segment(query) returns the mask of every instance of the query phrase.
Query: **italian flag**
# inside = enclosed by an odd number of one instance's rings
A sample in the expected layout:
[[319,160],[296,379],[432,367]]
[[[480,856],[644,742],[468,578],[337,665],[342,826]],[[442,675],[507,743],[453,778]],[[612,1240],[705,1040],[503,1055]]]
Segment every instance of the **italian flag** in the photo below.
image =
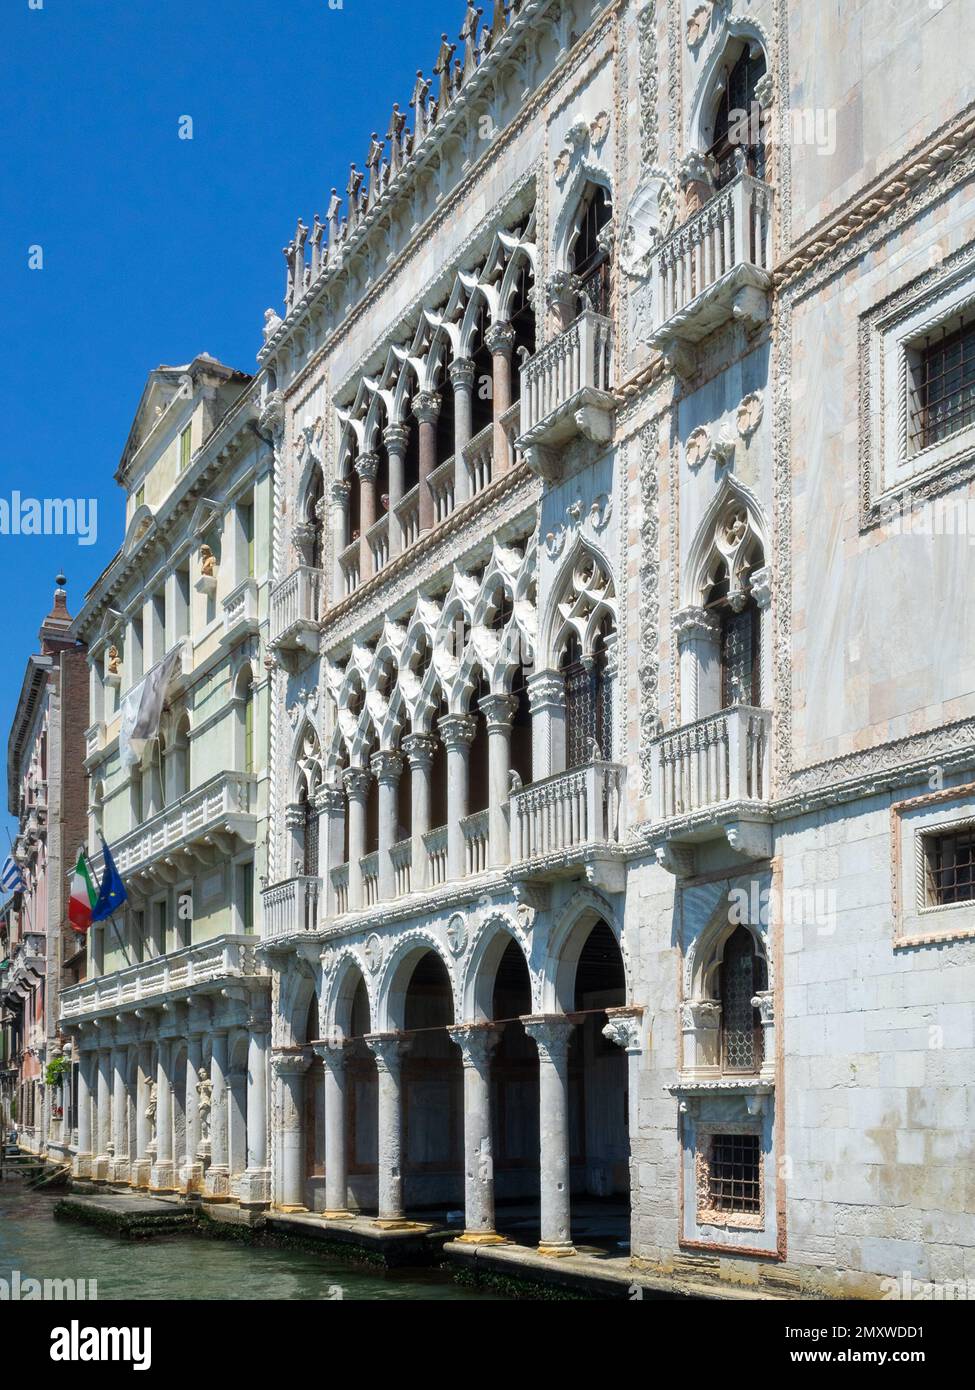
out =
[[83,934],[90,926],[93,909],[97,899],[97,893],[84,851],[80,849],[72,877],[68,911],[69,925],[77,932]]

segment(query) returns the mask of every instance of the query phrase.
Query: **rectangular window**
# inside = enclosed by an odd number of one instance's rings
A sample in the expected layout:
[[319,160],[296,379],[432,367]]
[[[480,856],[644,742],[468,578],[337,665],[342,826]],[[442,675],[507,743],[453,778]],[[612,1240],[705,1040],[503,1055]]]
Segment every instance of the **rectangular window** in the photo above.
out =
[[240,930],[246,934],[254,931],[254,866],[252,860],[238,865],[238,910],[240,926]]
[[176,920],[175,943],[173,949],[182,949],[188,947],[192,944],[192,929],[193,907],[192,891],[189,887],[178,891],[176,897]]
[[254,578],[255,572],[254,508],[252,502],[240,502],[237,507],[237,514],[240,537],[240,559],[243,578]]
[[975,422],[975,320],[969,325],[963,326],[915,349],[910,394],[911,452],[917,452],[936,444]]
[[975,900],[975,825],[948,834],[924,836],[925,876],[925,897],[927,906],[942,906]]
[[181,473],[188,466],[191,458],[191,425],[187,425],[182,431],[179,438],[180,462],[179,466]]
[[130,915],[130,947],[131,963],[136,964],[141,964],[144,958],[145,950],[145,913],[141,910],[133,910]]
[[141,485],[137,491],[135,497],[135,505],[136,511],[145,504],[145,486]]
[[153,905],[154,917],[154,928],[153,939],[151,943],[151,956],[154,958],[165,954],[167,947],[167,905],[165,900],[159,900]]
[[755,1134],[714,1134],[711,1139],[708,1174],[707,1206],[712,1211],[733,1214],[757,1214],[761,1211],[759,1135]]

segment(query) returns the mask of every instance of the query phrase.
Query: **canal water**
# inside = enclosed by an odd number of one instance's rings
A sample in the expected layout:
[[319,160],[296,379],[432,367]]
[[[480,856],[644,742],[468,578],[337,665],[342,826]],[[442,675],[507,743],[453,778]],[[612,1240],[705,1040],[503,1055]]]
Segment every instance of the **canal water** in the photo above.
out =
[[313,1300],[488,1301],[497,1296],[456,1285],[447,1273],[425,1269],[379,1272],[309,1253],[187,1235],[158,1236],[148,1241],[132,1242],[71,1221],[56,1221],[52,1212],[59,1195],[30,1192],[16,1180],[0,1183],[0,1278],[10,1281],[15,1270],[21,1278],[97,1280],[97,1300]]

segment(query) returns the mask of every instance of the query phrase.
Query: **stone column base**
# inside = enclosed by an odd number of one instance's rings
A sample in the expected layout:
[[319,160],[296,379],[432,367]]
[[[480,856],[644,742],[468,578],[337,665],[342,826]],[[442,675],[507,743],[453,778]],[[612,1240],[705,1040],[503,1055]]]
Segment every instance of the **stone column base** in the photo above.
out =
[[230,1176],[228,1168],[221,1166],[210,1166],[206,1173],[203,1188],[203,1195],[206,1201],[224,1201],[229,1200],[229,1188]]
[[110,1173],[111,1181],[115,1182],[128,1184],[130,1181],[130,1164],[128,1158],[114,1158],[110,1165]]
[[179,1177],[180,1186],[185,1193],[199,1193],[203,1191],[204,1175],[203,1163],[186,1162],[181,1167]]
[[270,1201],[270,1170],[266,1168],[246,1169],[240,1176],[238,1184],[238,1193],[240,1205],[248,1207],[267,1206]]
[[575,1255],[577,1252],[572,1244],[568,1242],[564,1244],[549,1244],[541,1243],[537,1248],[537,1253],[543,1256],[553,1258],[560,1258]]
[[470,1231],[465,1231],[455,1239],[460,1243],[488,1245],[497,1245],[511,1243],[510,1239],[493,1231],[482,1232]]
[[145,1189],[149,1187],[151,1172],[151,1162],[147,1157],[131,1161],[130,1168],[130,1183],[132,1187]]
[[72,1163],[72,1175],[81,1178],[91,1178],[94,1157],[90,1152],[82,1153],[75,1153]]
[[286,1204],[275,1204],[275,1210],[286,1214],[307,1212],[308,1208],[302,1205]]
[[98,1155],[92,1160],[90,1176],[92,1180],[98,1182],[107,1182],[109,1178],[110,1165],[112,1161],[109,1155]]
[[355,1214],[347,1209],[325,1209],[320,1214],[323,1219],[345,1221],[351,1221],[355,1219]]
[[175,1191],[175,1181],[176,1177],[174,1165],[171,1161],[153,1163],[150,1173],[149,1182],[149,1191],[160,1193],[170,1193]]

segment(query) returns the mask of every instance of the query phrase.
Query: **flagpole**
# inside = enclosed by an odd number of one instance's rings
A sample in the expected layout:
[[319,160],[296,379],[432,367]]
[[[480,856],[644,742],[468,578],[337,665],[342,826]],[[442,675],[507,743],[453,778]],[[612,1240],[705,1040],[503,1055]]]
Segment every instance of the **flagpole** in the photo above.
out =
[[[26,879],[21,878],[24,883],[24,889],[14,891],[20,891],[22,895],[22,907],[27,921],[28,929],[33,935],[34,933],[27,904],[27,888]],[[9,825],[4,828],[6,828],[10,850],[11,860],[16,864],[13,842],[10,834]]]
[[[129,953],[117,925],[114,920],[114,913],[119,909],[115,908],[109,915],[107,919],[111,924],[127,966],[131,966],[132,962],[129,958]],[[106,842],[103,834],[99,831],[99,835],[103,848],[103,878],[105,871],[104,850],[106,847]]]

